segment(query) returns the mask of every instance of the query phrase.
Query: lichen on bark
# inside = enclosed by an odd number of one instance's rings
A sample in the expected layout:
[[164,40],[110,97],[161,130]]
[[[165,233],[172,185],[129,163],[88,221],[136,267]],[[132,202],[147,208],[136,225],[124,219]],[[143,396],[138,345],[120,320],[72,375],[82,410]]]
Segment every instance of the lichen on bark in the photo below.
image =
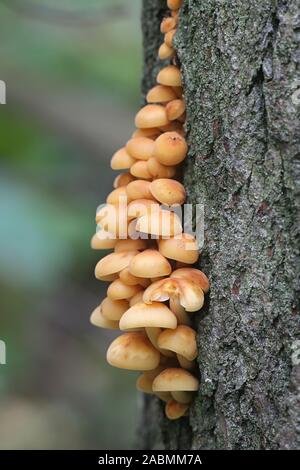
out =
[[[148,397],[144,405],[141,447],[173,449],[289,449],[300,448],[300,366],[292,362],[293,346],[299,334],[299,191],[300,156],[299,127],[300,93],[299,50],[300,0],[279,1],[271,0],[200,0],[185,0],[175,41],[182,72],[187,110],[186,130],[189,149],[184,178],[189,202],[205,204],[205,241],[199,265],[209,276],[211,284],[209,299],[204,309],[195,316],[199,350],[198,362],[201,386],[188,418],[170,424],[163,416],[162,407],[155,398]],[[144,0],[143,25],[145,48],[145,63],[143,93],[153,84],[157,70],[157,48],[160,43],[159,24],[166,2],[159,0]]]

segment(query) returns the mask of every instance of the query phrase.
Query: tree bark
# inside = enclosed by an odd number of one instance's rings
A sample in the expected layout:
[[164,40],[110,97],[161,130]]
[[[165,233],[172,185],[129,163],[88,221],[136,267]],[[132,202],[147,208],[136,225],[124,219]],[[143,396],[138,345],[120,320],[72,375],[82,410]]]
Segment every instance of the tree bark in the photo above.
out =
[[[181,10],[176,46],[182,72],[187,110],[186,128],[189,152],[185,167],[184,183],[188,193],[188,202],[205,204],[205,241],[199,266],[210,278],[211,290],[206,306],[194,318],[198,334],[200,389],[188,417],[175,422],[168,422],[163,415],[163,406],[155,397],[145,398],[140,427],[140,447],[146,449],[300,449],[300,370],[297,337],[299,333],[299,204],[300,144],[299,140],[300,80],[300,4],[299,0],[276,1],[272,0],[185,0]],[[162,39],[159,33],[159,24],[167,2],[160,0],[144,0],[142,17],[145,49],[145,63],[143,93],[154,83],[158,65],[157,50]]]

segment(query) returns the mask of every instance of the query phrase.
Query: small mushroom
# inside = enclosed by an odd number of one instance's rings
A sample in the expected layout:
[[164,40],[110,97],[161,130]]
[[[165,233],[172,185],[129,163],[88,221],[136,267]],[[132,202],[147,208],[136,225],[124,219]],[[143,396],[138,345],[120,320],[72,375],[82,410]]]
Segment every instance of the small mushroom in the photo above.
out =
[[171,206],[175,204],[183,204],[185,200],[186,194],[185,190],[182,184],[175,180],[167,178],[161,178],[153,181],[150,185],[150,190],[154,198],[163,204]]
[[172,399],[167,402],[167,403],[165,407],[165,413],[168,419],[173,420],[179,419],[180,418],[186,415],[187,411],[188,411],[189,405],[180,403],[173,399]]
[[121,186],[121,187],[115,189],[110,193],[109,194],[106,200],[106,201],[108,204],[117,205],[126,205],[129,201],[128,202],[128,197],[125,186]]
[[104,317],[101,310],[101,305],[99,305],[99,306],[95,308],[90,317],[90,321],[94,326],[107,329],[111,329],[115,330],[119,329],[119,322],[110,320]]
[[102,302],[100,307],[103,317],[104,317],[108,320],[115,321],[119,322],[119,321],[124,313],[128,310],[129,306],[129,302],[126,300],[113,300],[108,297],[106,297]]
[[[174,37],[176,33],[177,29],[176,28],[166,33],[164,37],[164,41],[168,47],[173,47],[173,43]],[[180,85],[177,86],[181,86],[181,83]],[[178,80],[177,81],[178,83]]]
[[172,269],[170,264],[165,257],[160,254],[157,250],[152,249],[148,249],[144,251],[137,254],[131,260],[129,266],[129,271],[134,275],[139,277],[143,277],[150,278],[160,276],[165,276],[171,273]]
[[[136,180],[128,184],[126,188],[127,194],[131,201],[138,199],[151,199],[155,200],[150,190],[150,183],[149,181],[141,180]],[[149,168],[148,169],[150,172]]]
[[127,310],[123,315],[120,321],[120,329],[125,330],[135,328],[167,328],[174,329],[177,325],[177,321],[176,317],[167,306],[159,302],[155,302],[150,305],[145,304],[144,301],[136,304]]
[[[158,73],[157,80],[157,82],[162,85],[171,86],[180,86],[182,85],[181,74],[179,68],[173,65],[169,65],[165,67]],[[167,123],[160,124],[156,124],[157,128],[168,123],[166,122]],[[166,34],[171,34],[174,30],[171,31]],[[170,47],[172,47],[172,44],[166,44]],[[144,127],[142,126],[136,126],[139,127]],[[143,126],[146,127],[151,127],[149,126]],[[166,118],[168,121],[167,117]]]
[[182,6],[183,0],[167,0],[167,5],[170,10],[177,10]]
[[174,357],[174,353],[170,351],[159,348],[157,341],[159,336],[163,330],[159,327],[145,327],[145,330],[148,337],[151,342],[156,349],[160,352],[162,356],[170,357]]
[[136,251],[141,251],[147,248],[148,244],[146,240],[138,239],[134,240],[129,238],[127,239],[116,240],[114,251],[117,253],[121,252]]
[[134,158],[138,160],[147,160],[152,156],[154,145],[154,143],[152,139],[145,137],[136,137],[129,140],[126,145],[126,150],[130,156],[131,155]]
[[202,289],[205,294],[209,291],[209,281],[206,275],[201,271],[197,269],[193,268],[179,268],[181,269],[177,269],[171,274],[171,278],[180,278],[190,280],[196,284]]
[[199,256],[199,252],[197,243],[193,236],[186,233],[180,235],[172,238],[159,240],[159,251],[167,258],[178,261],[188,264],[194,264],[198,260]]
[[155,140],[154,145],[153,157],[157,158],[158,161],[163,164],[169,166],[177,165],[184,160],[187,154],[188,149],[187,144],[184,138],[177,132],[165,132]]
[[160,358],[160,354],[153,346],[145,334],[140,332],[131,332],[129,333],[125,333],[118,337],[112,342],[107,351],[107,362],[111,365],[122,369],[137,370],[144,371],[154,369],[159,365]]
[[145,288],[152,282],[148,279],[147,279],[135,276],[131,274],[128,268],[126,268],[119,272],[119,277],[122,282],[129,286],[141,285],[141,286]]
[[171,47],[169,47],[165,42],[161,44],[161,45],[158,52],[158,55],[161,60],[164,60],[172,58],[175,54],[175,50]]
[[168,121],[165,107],[155,104],[148,104],[141,109],[137,114],[135,119],[135,123],[136,127],[141,128],[148,128],[159,127],[168,124]]
[[130,286],[126,284],[119,279],[117,279],[112,282],[108,288],[107,293],[107,295],[110,299],[115,300],[130,299],[140,291],[142,290],[142,286],[138,285]]
[[143,301],[143,296],[144,290],[140,291],[132,297],[130,298],[129,303],[129,307],[131,307],[136,304]]
[[171,178],[176,174],[176,170],[175,166],[166,166],[160,163],[156,158],[152,157],[147,161],[147,167],[150,174],[152,175],[153,179],[160,178]]
[[147,161],[142,160],[138,160],[131,166],[130,170],[131,174],[137,178],[141,179],[150,180],[152,179],[152,176],[149,171],[147,165]]
[[176,315],[178,324],[189,325],[187,326],[191,325],[191,321],[190,317],[180,303],[180,302],[178,298],[174,296],[175,297],[170,297],[169,303],[169,307],[174,314]]
[[[168,350],[172,351],[177,354],[178,360],[182,368],[189,369],[193,369],[194,365],[194,361],[197,356],[196,333],[193,329],[188,326],[184,325],[180,325],[174,330],[166,330],[162,332],[157,341],[158,347],[163,350]],[[180,400],[177,395],[174,399]]]
[[[136,226],[136,230],[139,232],[150,234],[154,236],[163,237],[172,237],[178,235],[182,232],[182,226],[179,217],[174,212],[170,212],[165,210],[161,210],[157,212],[148,217],[148,214],[141,217],[137,220]],[[156,275],[151,277],[157,277]]]
[[173,100],[177,97],[176,93],[172,87],[161,85],[157,85],[151,89],[148,93],[146,98],[148,103],[165,103]]
[[95,271],[95,275],[97,279],[101,280],[102,277],[118,273],[125,268],[128,267],[130,262],[139,251],[132,251],[130,252],[112,253],[106,256],[99,261],[96,266]]
[[130,168],[136,160],[130,156],[127,152],[125,148],[122,148],[116,152],[113,156],[111,160],[111,168],[114,170],[125,170]]
[[171,16],[167,17],[166,17],[162,20],[160,28],[162,34],[164,34],[168,32],[176,27],[176,20]]
[[123,186],[127,186],[130,182],[135,180],[135,177],[129,173],[123,173],[116,176],[116,177],[113,184],[113,187],[116,189]]
[[160,209],[160,205],[156,202],[152,200],[144,199],[138,199],[133,201],[128,205],[128,209],[127,211],[129,220],[130,219],[135,219],[139,217],[143,216],[147,214],[150,216],[155,212],[159,211]]
[[167,116],[170,121],[176,120],[177,119],[185,113],[185,104],[184,100],[180,99],[176,99],[167,103],[166,108]]
[[96,216],[96,222],[104,231],[109,232],[111,237],[115,238],[120,237],[126,238],[128,232],[127,209],[127,204],[124,205],[120,200],[120,205],[116,206],[117,205],[108,204],[102,207],[97,211]]
[[183,399],[190,400],[191,396],[183,394],[177,392],[192,392],[197,391],[199,387],[199,383],[198,379],[185,369],[179,368],[166,368],[157,376],[155,378],[152,385],[153,392],[167,392],[176,393],[176,395]]
[[91,248],[96,250],[103,249],[110,249],[114,248],[117,242],[117,241],[113,236],[113,235],[105,231],[100,229],[93,236],[91,240]]

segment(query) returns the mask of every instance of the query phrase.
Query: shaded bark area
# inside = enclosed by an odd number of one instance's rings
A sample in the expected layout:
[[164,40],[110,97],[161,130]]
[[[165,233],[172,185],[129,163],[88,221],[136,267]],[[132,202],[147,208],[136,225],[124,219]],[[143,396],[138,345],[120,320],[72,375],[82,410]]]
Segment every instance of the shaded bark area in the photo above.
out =
[[[145,399],[139,446],[149,449],[289,449],[300,448],[300,368],[295,350],[299,336],[299,201],[300,147],[299,137],[300,83],[299,61],[300,23],[300,1],[244,0],[186,0],[182,9],[176,42],[184,83],[187,117],[186,127],[189,150],[184,179],[189,202],[205,204],[205,242],[199,266],[210,277],[211,287],[208,304],[195,318],[198,335],[199,354],[198,359],[201,386],[188,418],[171,424],[163,417],[162,406],[153,397]],[[143,25],[146,50],[144,89],[152,85],[157,66],[157,48],[160,43],[158,23],[162,12],[162,2],[158,0],[144,0]]]

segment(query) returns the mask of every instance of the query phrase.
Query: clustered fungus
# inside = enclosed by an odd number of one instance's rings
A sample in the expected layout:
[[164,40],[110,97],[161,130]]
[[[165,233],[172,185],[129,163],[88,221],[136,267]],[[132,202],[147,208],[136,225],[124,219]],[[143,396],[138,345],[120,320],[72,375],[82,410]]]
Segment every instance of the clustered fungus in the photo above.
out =
[[180,164],[186,158],[188,147],[185,139],[184,124],[186,111],[180,70],[173,59],[176,55],[173,40],[176,31],[182,0],[167,0],[169,14],[161,22],[161,31],[164,35],[164,41],[159,50],[159,58],[163,60],[169,59],[171,63],[159,71],[156,84],[147,94],[147,103],[137,114],[135,120],[136,129],[124,147],[116,152],[111,159],[111,169],[124,171],[115,178],[112,192],[107,196],[106,204],[98,209],[96,215],[97,231],[92,238],[91,247],[96,250],[114,250],[99,261],[95,269],[95,278],[109,283],[106,296],[99,306],[92,312],[91,323],[98,327],[119,330],[124,332],[114,340],[107,350],[107,362],[117,368],[140,371],[136,384],[137,390],[156,396],[165,403],[165,413],[169,419],[174,420],[186,415],[199,385],[195,370],[195,362],[197,355],[196,333],[192,326],[190,313],[195,312],[202,308],[205,294],[209,289],[209,281],[203,272],[192,267],[199,257],[199,252],[195,237],[184,232],[181,221],[176,212],[168,210],[167,207],[180,207],[185,203],[186,194],[184,186],[179,182]]

